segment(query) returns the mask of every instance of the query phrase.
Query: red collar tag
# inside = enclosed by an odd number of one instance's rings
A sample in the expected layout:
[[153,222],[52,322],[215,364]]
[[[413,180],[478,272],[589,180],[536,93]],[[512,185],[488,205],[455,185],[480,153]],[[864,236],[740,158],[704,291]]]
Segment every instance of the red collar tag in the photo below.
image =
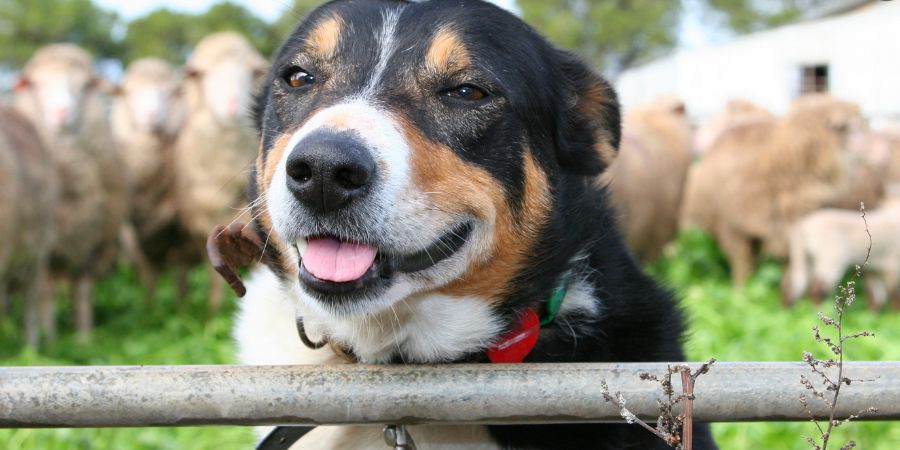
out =
[[528,308],[520,314],[516,326],[503,336],[499,342],[487,349],[487,356],[492,363],[522,363],[525,358],[533,349],[538,339],[540,332],[540,321],[537,313],[532,308]]

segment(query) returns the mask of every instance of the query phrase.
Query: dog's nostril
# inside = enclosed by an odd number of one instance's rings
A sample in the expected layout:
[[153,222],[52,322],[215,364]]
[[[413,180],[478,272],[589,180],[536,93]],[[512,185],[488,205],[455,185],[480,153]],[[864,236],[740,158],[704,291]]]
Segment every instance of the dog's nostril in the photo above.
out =
[[312,170],[308,163],[302,162],[297,163],[288,165],[287,170],[287,174],[293,179],[298,182],[304,183],[308,181],[312,178]]
[[371,175],[370,171],[360,168],[341,168],[335,174],[335,178],[337,183],[346,189],[358,189],[367,185]]

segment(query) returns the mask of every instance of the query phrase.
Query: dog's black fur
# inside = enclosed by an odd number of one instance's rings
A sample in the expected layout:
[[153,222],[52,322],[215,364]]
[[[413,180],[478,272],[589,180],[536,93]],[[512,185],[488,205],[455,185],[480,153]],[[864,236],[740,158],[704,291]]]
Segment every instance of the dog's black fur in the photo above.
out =
[[[591,324],[573,329],[557,321],[542,329],[539,341],[525,362],[611,362],[684,361],[681,343],[685,322],[673,296],[644,274],[625,246],[596,177],[605,169],[604,151],[617,149],[620,136],[620,115],[615,94],[607,83],[577,58],[552,46],[520,20],[494,6],[477,0],[436,0],[414,3],[397,0],[343,0],[328,3],[303,21],[280,49],[256,107],[256,126],[261,132],[263,159],[278,137],[302,124],[311,114],[348,96],[367,83],[368,70],[337,70],[339,65],[352,63],[355,68],[371,67],[382,9],[402,7],[398,48],[411,50],[394,55],[377,93],[377,100],[437,143],[449,147],[461,160],[486,170],[501,187],[513,211],[521,211],[525,199],[524,157],[530,151],[550,185],[551,213],[528,252],[528,262],[511,280],[501,280],[511,288],[495,307],[510,322],[525,307],[543,308],[562,275],[572,270],[593,286],[600,312],[597,317],[571,317],[567,319]],[[662,449],[668,446],[636,425],[491,426],[491,435],[506,449]],[[415,71],[438,27],[448,24],[458,31],[471,55],[472,66],[466,73],[422,74]],[[301,56],[308,30],[325,16],[336,16],[354,27],[346,29],[339,46],[339,61],[319,61]],[[301,92],[286,88],[282,77],[299,63],[330,85]],[[489,98],[472,105],[433,96],[463,83],[476,84],[489,93]],[[697,424],[694,431],[694,449],[715,449],[707,425]],[[278,266],[280,248],[267,248],[270,265]],[[263,241],[271,230],[260,220],[256,225]],[[474,360],[484,349],[474,349],[468,360]]]

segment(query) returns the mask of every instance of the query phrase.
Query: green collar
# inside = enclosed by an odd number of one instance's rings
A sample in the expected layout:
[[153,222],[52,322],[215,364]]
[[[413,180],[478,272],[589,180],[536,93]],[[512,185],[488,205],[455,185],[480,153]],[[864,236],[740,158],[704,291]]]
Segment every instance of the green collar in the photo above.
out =
[[562,276],[558,284],[554,290],[546,306],[546,308],[540,322],[540,326],[543,327],[552,323],[556,318],[561,308],[562,303],[567,293],[567,289],[572,275],[571,271],[567,271]]

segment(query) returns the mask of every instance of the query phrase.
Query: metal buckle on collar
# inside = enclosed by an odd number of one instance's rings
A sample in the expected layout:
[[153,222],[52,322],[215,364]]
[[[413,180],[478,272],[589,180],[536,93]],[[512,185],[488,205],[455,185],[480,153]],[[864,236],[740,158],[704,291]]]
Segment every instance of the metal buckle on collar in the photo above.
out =
[[396,450],[416,450],[416,447],[411,437],[403,425],[386,425],[383,430],[384,437],[386,444]]

